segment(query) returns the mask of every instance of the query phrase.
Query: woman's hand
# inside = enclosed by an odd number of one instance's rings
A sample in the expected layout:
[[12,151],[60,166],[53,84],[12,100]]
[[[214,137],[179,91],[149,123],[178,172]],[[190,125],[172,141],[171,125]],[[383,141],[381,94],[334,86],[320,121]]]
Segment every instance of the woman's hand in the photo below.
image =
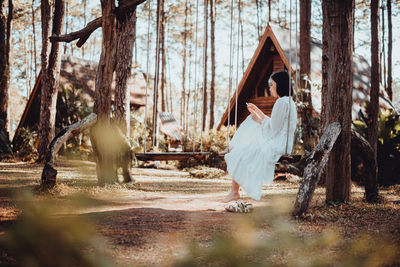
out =
[[257,114],[252,111],[253,112],[250,112],[252,119],[256,122],[260,124],[261,124],[263,120],[260,118],[259,118]]
[[264,119],[266,116],[257,106],[251,103],[247,103],[247,108],[251,115],[253,120],[260,124],[261,124]]

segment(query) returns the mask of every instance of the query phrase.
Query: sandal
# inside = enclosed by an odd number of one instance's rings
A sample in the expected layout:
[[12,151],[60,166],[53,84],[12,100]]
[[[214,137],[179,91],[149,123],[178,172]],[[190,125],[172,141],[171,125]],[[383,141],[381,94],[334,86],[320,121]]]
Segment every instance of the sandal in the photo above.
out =
[[249,203],[242,201],[239,200],[235,202],[230,204],[230,205],[225,208],[225,210],[229,212],[240,213],[248,213],[253,211],[253,205]]

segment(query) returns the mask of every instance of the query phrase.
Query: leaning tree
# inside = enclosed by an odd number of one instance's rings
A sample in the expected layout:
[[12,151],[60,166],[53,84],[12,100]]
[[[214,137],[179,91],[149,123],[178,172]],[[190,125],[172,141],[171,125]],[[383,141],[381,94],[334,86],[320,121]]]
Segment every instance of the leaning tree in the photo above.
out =
[[[91,128],[91,140],[96,159],[98,181],[100,185],[117,181],[117,168],[122,165],[125,182],[131,181],[130,172],[130,154],[131,148],[126,135],[129,128],[129,94],[126,83],[130,74],[132,59],[132,52],[135,39],[136,7],[146,0],[119,0],[117,7],[114,0],[101,0],[102,17],[96,19],[91,22],[82,30],[63,35],[56,35],[49,38],[53,42],[69,42],[79,39],[76,46],[81,47],[90,36],[93,31],[100,27],[102,28],[102,50],[98,66],[95,85],[95,97],[94,112],[82,121],[67,127],[61,131],[53,140],[47,153],[46,160],[42,175],[42,185],[48,187],[55,186],[57,172],[54,168],[54,159],[57,152],[63,143],[71,137],[88,128]],[[114,72],[117,80],[114,108],[115,111],[112,115],[111,88]]]

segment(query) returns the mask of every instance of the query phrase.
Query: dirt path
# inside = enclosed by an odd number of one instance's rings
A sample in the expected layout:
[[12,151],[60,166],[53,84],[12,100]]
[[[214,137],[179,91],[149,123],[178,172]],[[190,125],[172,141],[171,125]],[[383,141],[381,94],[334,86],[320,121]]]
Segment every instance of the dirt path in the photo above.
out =
[[[59,185],[50,198],[59,205],[57,214],[62,216],[76,214],[84,218],[90,218],[97,226],[97,232],[106,237],[108,250],[115,262],[124,265],[138,264],[143,265],[165,265],[186,253],[186,243],[191,241],[206,245],[219,233],[237,231],[235,222],[245,217],[252,219],[264,213],[267,207],[285,202],[292,206],[299,185],[286,182],[275,183],[264,187],[262,201],[253,201],[244,195],[242,199],[255,205],[254,214],[232,214],[224,210],[225,204],[220,202],[230,188],[230,180],[226,177],[211,179],[191,178],[188,172],[174,170],[140,169],[131,170],[136,182],[130,185],[115,185],[101,188],[96,185],[95,165],[90,162],[79,162],[69,161],[58,163],[58,177]],[[352,193],[353,204],[341,209],[324,207],[324,189],[318,188],[312,204],[311,215],[302,220],[295,222],[297,229],[306,234],[320,232],[334,225],[339,228],[344,235],[351,238],[362,232],[385,232],[396,240],[400,240],[400,210],[399,206],[400,196],[399,191],[384,191],[387,200],[376,212],[376,207],[362,202],[363,189],[353,186]],[[5,231],[15,219],[19,211],[13,203],[12,196],[23,189],[31,189],[38,185],[42,168],[40,165],[23,163],[0,163],[0,198],[1,202],[0,231]],[[90,197],[90,201],[82,201],[78,207],[73,199],[77,196]],[[49,197],[39,196],[34,201],[43,201]],[[371,214],[378,217],[373,218],[375,223],[371,223]],[[358,214],[357,220],[353,218],[354,213]],[[268,229],[268,224],[264,224],[264,229]]]

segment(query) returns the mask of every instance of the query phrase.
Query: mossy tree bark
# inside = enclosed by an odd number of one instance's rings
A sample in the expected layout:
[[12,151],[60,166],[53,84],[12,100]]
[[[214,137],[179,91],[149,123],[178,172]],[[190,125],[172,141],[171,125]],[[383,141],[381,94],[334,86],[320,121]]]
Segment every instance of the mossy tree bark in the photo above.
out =
[[307,164],[304,170],[303,176],[297,196],[296,200],[292,214],[295,216],[298,216],[304,213],[308,208],[314,192],[317,183],[319,179],[324,167],[328,160],[329,155],[341,131],[341,126],[338,122],[334,122],[329,125],[324,133],[316,147],[310,156],[307,160]]

